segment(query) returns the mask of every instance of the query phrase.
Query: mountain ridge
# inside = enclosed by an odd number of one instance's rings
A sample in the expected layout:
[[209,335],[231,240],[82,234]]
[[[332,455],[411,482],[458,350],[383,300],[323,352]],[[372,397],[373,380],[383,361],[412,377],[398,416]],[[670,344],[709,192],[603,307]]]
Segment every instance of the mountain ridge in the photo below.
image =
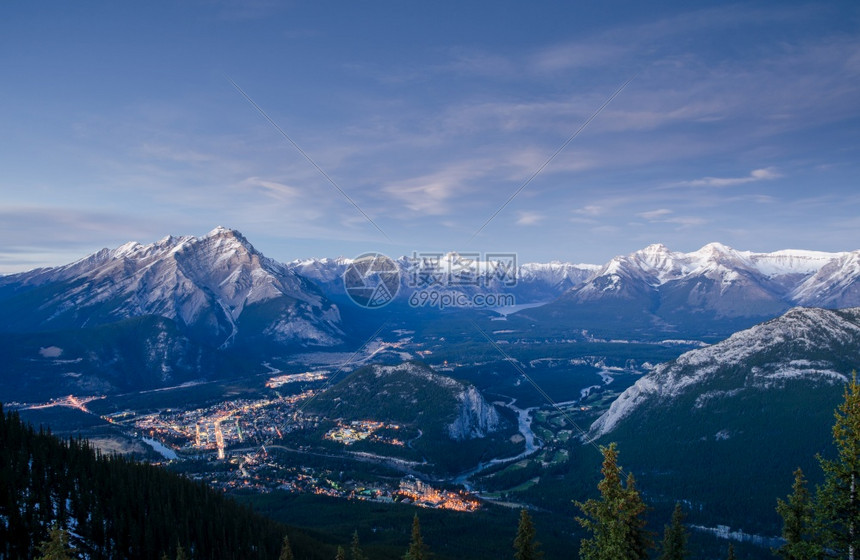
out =
[[112,250],[105,249],[65,266],[0,277],[0,308],[31,307],[36,311],[23,319],[7,321],[2,328],[30,331],[86,327],[144,315],[154,315],[169,319],[217,346],[228,347],[235,343],[245,312],[269,306],[277,308],[269,311],[268,337],[283,343],[301,343],[333,345],[343,340],[339,311],[313,283],[289,270],[286,266],[259,253],[241,233],[219,226],[204,236],[169,236],[147,246],[133,241]]

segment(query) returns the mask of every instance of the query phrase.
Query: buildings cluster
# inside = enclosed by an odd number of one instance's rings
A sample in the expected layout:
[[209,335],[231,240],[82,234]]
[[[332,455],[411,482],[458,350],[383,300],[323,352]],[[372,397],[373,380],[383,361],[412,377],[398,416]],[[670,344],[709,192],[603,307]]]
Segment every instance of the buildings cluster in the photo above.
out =
[[293,421],[295,405],[313,396],[312,389],[299,394],[282,397],[252,400],[244,399],[225,401],[209,407],[190,410],[168,409],[159,412],[141,415],[127,411],[115,413],[104,418],[111,423],[128,426],[134,431],[160,441],[181,453],[216,452],[219,459],[225,459],[227,448],[241,445],[247,442],[261,442],[281,437],[294,427]]
[[323,438],[347,445],[351,445],[358,441],[367,440],[399,446],[405,446],[404,441],[398,437],[379,433],[382,430],[390,430],[399,431],[401,426],[391,423],[387,423],[370,420],[361,420],[357,421],[345,422],[338,421],[336,426],[327,432]]
[[330,372],[326,370],[320,370],[318,371],[312,371],[301,373],[280,375],[270,378],[265,384],[266,388],[275,389],[287,384],[294,383],[304,383],[328,380]]
[[261,449],[260,453],[234,456],[227,459],[234,469],[198,473],[195,477],[215,487],[230,491],[239,489],[267,493],[277,490],[295,493],[306,493],[346,499],[383,503],[400,503],[411,504],[419,507],[443,509],[466,512],[472,512],[481,508],[481,502],[475,497],[465,492],[439,489],[410,475],[395,483],[384,481],[372,482],[343,478],[343,474],[325,469],[316,469],[305,466],[284,466],[274,457]]

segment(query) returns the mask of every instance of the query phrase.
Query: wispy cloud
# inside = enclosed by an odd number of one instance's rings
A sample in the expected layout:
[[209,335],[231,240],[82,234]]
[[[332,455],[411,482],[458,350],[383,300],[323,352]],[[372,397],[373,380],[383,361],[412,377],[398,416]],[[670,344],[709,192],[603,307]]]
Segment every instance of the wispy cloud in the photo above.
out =
[[660,223],[677,225],[683,228],[702,225],[708,222],[706,219],[695,216],[683,216],[675,215],[675,211],[665,208],[661,208],[655,210],[637,213],[636,215],[644,219],[650,223],[658,224]]
[[766,181],[776,179],[783,176],[770,166],[769,168],[762,168],[753,170],[747,176],[739,177],[707,177],[675,183],[671,186],[711,187],[721,188],[734,186],[761,181]]
[[520,211],[516,223],[517,225],[528,226],[532,226],[537,225],[543,221],[545,217],[542,213],[533,211]]
[[637,215],[647,220],[656,220],[664,217],[673,213],[671,210],[663,208],[639,213]]
[[243,194],[251,194],[255,191],[280,201],[294,201],[301,197],[303,193],[300,189],[272,180],[268,180],[258,177],[250,177],[240,182],[237,186],[240,190],[251,191]]

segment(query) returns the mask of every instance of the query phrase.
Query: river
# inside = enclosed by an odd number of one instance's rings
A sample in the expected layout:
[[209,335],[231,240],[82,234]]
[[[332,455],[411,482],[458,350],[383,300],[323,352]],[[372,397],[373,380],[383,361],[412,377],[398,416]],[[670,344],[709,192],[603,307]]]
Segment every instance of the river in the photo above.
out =
[[515,406],[516,398],[510,402],[502,405],[514,411],[517,415],[519,433],[523,436],[525,444],[524,451],[514,456],[493,459],[485,463],[481,463],[476,467],[457,476],[452,482],[456,484],[461,484],[468,490],[472,490],[468,478],[498,464],[515,462],[533,454],[542,448],[541,442],[536,437],[531,427],[532,420],[531,416],[532,412],[540,407],[533,407],[526,409],[522,409]]

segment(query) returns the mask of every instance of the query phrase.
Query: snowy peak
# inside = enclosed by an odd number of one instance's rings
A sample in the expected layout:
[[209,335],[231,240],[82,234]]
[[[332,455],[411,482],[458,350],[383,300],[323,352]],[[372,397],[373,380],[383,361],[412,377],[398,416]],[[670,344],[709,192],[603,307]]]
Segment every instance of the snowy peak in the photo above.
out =
[[826,307],[837,307],[860,306],[860,250],[848,253],[844,253],[839,257],[828,262],[795,289],[792,294],[793,299],[804,304]]
[[[673,252],[661,244],[655,244],[625,256],[615,257],[603,267],[583,286],[573,289],[573,299],[592,300],[599,294],[623,297],[632,293],[641,293],[651,288],[663,291],[693,290],[687,299],[691,305],[708,301],[706,307],[716,305],[719,298],[733,292],[753,300],[783,301],[786,305],[853,302],[849,285],[854,285],[859,273],[848,263],[841,264],[845,258],[856,253],[830,253],[789,250],[766,253],[743,252],[719,243],[711,243],[696,251],[688,253]],[[829,285],[838,281],[846,286],[830,299],[813,299],[811,294],[821,294],[822,284]],[[808,280],[805,290],[798,286]],[[811,280],[812,275],[817,275],[818,280]]]
[[314,285],[285,266],[262,255],[237,231],[219,226],[202,237],[166,237],[152,244],[127,243],[113,250],[104,250],[64,267],[40,270],[4,278],[3,285],[17,286],[19,291],[38,286],[56,286],[47,299],[39,303],[41,320],[29,328],[83,327],[146,315],[156,315],[176,321],[179,325],[211,338],[221,345],[231,345],[239,333],[239,319],[249,306],[272,305],[279,309],[269,334],[281,342],[299,341],[337,343],[341,334],[337,307],[329,303]]

